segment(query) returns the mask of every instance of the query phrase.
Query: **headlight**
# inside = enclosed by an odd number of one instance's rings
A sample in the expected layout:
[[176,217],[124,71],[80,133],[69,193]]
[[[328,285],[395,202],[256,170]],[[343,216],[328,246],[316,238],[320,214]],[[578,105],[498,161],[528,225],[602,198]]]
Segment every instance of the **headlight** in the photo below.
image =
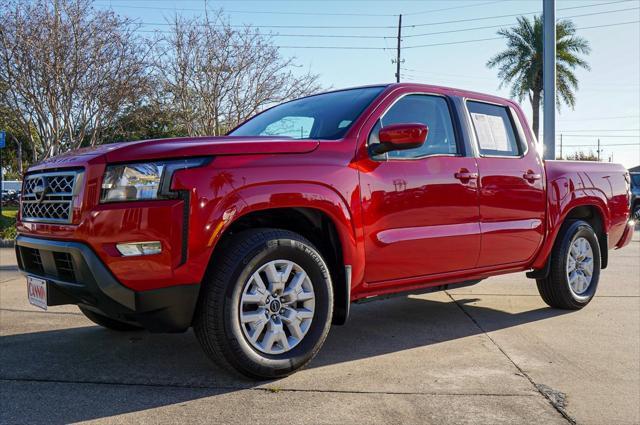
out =
[[171,180],[173,173],[177,170],[202,166],[209,162],[211,158],[188,158],[190,159],[111,165],[107,167],[103,179],[101,195],[101,202],[117,202],[141,200],[166,199],[175,198],[176,194],[170,191]]

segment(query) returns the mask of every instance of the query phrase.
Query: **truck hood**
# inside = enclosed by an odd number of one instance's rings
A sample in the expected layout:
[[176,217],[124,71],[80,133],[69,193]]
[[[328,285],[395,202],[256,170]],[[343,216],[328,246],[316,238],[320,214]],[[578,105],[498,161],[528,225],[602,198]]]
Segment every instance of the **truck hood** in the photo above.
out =
[[54,168],[80,166],[88,163],[137,161],[202,156],[262,154],[301,154],[314,151],[320,143],[314,140],[299,140],[287,138],[222,136],[220,137],[171,138],[107,144],[91,148],[84,148],[62,154],[43,161],[31,167],[30,171]]

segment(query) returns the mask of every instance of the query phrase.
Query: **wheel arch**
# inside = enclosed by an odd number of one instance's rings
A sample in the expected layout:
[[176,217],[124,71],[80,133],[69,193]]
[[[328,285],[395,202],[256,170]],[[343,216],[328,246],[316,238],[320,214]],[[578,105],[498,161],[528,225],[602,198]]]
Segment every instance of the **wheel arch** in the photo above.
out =
[[357,259],[359,255],[350,211],[343,199],[331,189],[317,185],[303,188],[295,184],[295,189],[289,185],[281,185],[266,187],[260,185],[234,194],[232,203],[221,203],[224,207],[224,213],[217,214],[220,218],[210,239],[211,252],[208,264],[213,264],[217,255],[231,236],[245,230],[256,228],[275,228],[289,230],[302,235],[315,245],[329,264],[334,292],[334,304],[333,323],[340,325],[346,322],[349,312],[353,269],[354,264],[362,264]]
[[551,228],[548,232],[546,240],[532,267],[533,271],[528,273],[527,276],[533,278],[542,278],[547,276],[550,256],[553,248],[568,221],[579,219],[585,221],[594,229],[600,246],[601,258],[601,269],[606,268],[608,263],[608,233],[609,219],[606,213],[606,203],[598,197],[584,197],[582,198],[577,198],[574,203],[566,207],[562,213],[558,215],[556,219],[549,217],[549,224]]

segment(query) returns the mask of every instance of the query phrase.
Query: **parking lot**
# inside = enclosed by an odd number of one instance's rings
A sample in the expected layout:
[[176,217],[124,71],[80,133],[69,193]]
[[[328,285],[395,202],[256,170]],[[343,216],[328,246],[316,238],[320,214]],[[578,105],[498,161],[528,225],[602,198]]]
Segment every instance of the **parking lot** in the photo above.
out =
[[640,420],[640,237],[637,232],[630,248],[612,252],[609,268],[603,272],[597,297],[583,311],[571,312],[549,309],[538,296],[534,283],[520,274],[491,278],[475,286],[433,294],[398,298],[354,306],[349,324],[333,328],[322,351],[308,368],[286,379],[263,383],[250,382],[211,365],[191,334],[155,335],[142,332],[117,333],[94,326],[74,306],[52,307],[47,314],[27,304],[25,280],[17,271],[12,249],[1,249],[0,312],[0,423],[61,423],[91,421],[102,423],[317,423],[525,423],[638,424]]

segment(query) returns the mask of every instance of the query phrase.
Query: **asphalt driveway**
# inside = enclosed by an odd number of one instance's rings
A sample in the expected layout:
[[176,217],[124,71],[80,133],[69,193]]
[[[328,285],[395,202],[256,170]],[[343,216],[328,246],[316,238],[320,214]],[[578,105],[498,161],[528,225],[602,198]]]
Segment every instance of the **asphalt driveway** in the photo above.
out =
[[106,423],[284,423],[288,424],[409,423],[529,423],[640,424],[640,239],[637,235],[629,248],[611,253],[610,268],[603,272],[598,295],[582,312],[566,312],[547,308],[538,295],[534,283],[520,274],[495,277],[472,287],[429,295],[398,298],[354,306],[349,325],[333,328],[322,351],[307,369],[283,380],[257,384],[235,376],[210,364],[191,333],[175,335],[154,335],[143,332],[117,333],[94,326],[73,306],[55,307],[44,313],[26,303],[26,282],[17,272],[12,249],[0,249],[0,424],[91,422]]

